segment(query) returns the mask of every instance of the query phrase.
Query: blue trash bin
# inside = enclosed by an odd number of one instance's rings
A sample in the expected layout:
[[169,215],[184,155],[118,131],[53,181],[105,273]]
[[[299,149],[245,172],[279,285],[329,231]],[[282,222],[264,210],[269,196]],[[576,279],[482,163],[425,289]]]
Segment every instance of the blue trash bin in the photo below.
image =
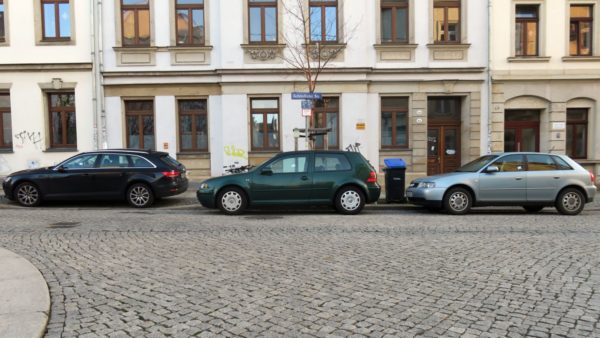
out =
[[385,168],[383,169],[385,173],[385,190],[386,198],[385,196],[386,203],[402,203],[406,201],[405,196],[405,186],[406,164],[404,160],[400,158],[392,158],[388,159],[384,159]]

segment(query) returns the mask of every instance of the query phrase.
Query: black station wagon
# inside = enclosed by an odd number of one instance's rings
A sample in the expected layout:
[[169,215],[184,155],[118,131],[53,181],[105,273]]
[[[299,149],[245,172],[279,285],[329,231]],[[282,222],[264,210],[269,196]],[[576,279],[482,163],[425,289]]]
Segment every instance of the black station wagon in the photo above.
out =
[[128,150],[105,150],[81,153],[70,158],[55,166],[21,171],[13,173],[6,177],[3,182],[3,190],[8,199],[17,201],[21,205],[29,207],[38,206],[43,200],[113,200],[126,199],[131,206],[139,208],[148,207],[152,205],[155,199],[179,194],[187,190],[188,182],[186,175],[186,168],[181,164],[164,152]]

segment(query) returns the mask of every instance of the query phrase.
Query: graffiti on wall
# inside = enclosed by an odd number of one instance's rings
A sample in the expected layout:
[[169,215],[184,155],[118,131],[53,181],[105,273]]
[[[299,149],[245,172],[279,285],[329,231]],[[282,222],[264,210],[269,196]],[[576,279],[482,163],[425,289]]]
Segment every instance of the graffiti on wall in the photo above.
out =
[[229,145],[231,146],[225,146],[224,148],[224,152],[227,156],[236,158],[247,159],[248,157],[246,151],[240,148],[238,148],[234,145]]
[[37,149],[41,149],[42,143],[42,137],[41,132],[32,132],[25,130],[21,131],[21,132],[14,134],[14,138],[16,141],[14,145],[15,149],[16,148],[22,149],[25,145],[29,144],[33,145]]

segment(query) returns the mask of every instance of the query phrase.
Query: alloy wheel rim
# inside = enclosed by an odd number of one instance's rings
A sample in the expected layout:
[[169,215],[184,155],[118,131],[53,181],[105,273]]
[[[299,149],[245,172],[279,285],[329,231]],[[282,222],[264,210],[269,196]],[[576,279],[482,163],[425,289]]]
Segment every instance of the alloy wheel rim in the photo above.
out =
[[240,209],[242,204],[242,197],[238,192],[232,191],[227,191],[222,197],[221,201],[224,209],[230,212],[234,212]]
[[468,204],[468,198],[469,198],[465,193],[461,192],[454,192],[450,197],[450,203],[449,203],[451,208],[456,211],[463,211],[467,208]]
[[580,195],[574,192],[570,192],[566,194],[565,194],[563,198],[562,205],[563,203],[564,208],[570,211],[574,211],[578,209],[580,207],[581,203],[581,199]]
[[30,206],[36,203],[39,197],[39,194],[36,188],[30,185],[23,185],[19,190],[17,194],[19,200],[22,204]]
[[130,198],[133,204],[137,206],[141,206],[145,205],[149,202],[150,198],[150,192],[146,188],[141,186],[137,186],[132,189],[130,194]]
[[359,194],[355,191],[350,190],[343,193],[341,197],[341,204],[344,209],[350,211],[356,210],[360,205],[361,201],[361,198]]

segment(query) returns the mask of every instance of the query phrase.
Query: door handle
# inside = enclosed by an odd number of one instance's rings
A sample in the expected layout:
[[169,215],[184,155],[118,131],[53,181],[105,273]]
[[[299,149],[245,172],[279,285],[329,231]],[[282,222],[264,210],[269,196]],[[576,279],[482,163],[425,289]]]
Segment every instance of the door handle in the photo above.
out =
[[520,177],[517,177],[514,179],[518,180],[522,180],[524,178]]
[[560,177],[552,177],[555,179],[560,179]]
[[305,181],[309,179],[308,178],[307,176],[303,176],[302,175],[301,180]]

